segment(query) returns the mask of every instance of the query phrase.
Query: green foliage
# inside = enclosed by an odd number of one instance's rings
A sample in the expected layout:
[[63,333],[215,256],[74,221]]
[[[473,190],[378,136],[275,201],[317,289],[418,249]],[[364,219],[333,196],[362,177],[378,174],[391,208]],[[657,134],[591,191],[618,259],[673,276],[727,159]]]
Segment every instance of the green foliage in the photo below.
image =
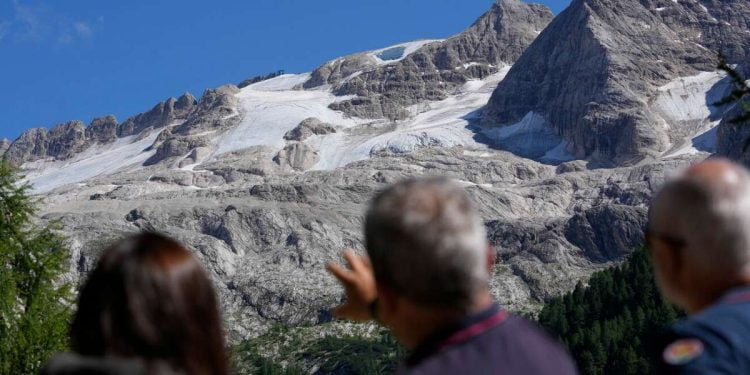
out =
[[70,315],[71,290],[69,285],[61,282],[60,278],[65,273],[68,262],[68,254],[62,237],[55,233],[54,227],[38,227],[33,221],[37,202],[28,195],[28,185],[19,184],[19,175],[6,161],[0,161],[0,374],[35,374],[52,353],[65,349],[67,345],[67,332]]
[[310,331],[294,332],[294,328],[286,328],[279,326],[264,336],[243,342],[233,349],[233,361],[238,373],[246,373],[270,375],[290,375],[307,374],[314,370],[314,374],[389,374],[394,373],[405,352],[387,331],[382,330],[371,337],[363,337],[351,335],[342,335],[318,334]]
[[645,249],[639,248],[623,265],[594,274],[586,287],[579,283],[573,292],[550,301],[541,312],[539,318],[540,324],[566,344],[575,358],[582,374],[645,374],[651,371],[650,359],[646,346],[662,328],[676,321],[683,314],[660,296],[654,281],[649,257]]

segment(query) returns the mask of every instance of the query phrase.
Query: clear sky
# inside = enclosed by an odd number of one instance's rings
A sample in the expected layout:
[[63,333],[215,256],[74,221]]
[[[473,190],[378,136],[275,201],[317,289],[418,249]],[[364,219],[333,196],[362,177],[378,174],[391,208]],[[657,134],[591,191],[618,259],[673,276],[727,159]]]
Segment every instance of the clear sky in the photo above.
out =
[[[0,0],[0,138],[15,139],[24,129],[79,119],[88,123],[94,117],[113,113],[121,121],[129,116],[149,109],[159,101],[188,91],[199,97],[204,89],[237,82],[249,77],[281,69],[296,73],[309,71],[327,60],[354,52],[378,48],[415,39],[447,37],[464,29],[491,6],[493,0],[138,0],[113,1],[89,0]],[[535,0],[547,5],[558,14],[570,0]]]

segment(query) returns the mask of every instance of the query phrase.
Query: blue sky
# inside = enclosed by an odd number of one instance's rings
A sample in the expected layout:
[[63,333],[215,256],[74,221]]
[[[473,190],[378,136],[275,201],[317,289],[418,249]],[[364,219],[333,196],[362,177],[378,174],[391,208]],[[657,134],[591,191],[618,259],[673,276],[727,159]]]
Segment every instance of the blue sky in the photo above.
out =
[[[354,52],[382,47],[401,42],[424,38],[441,38],[460,32],[491,6],[492,0],[187,0],[180,1],[150,0],[105,1],[99,0],[0,0],[0,138],[15,139],[24,129],[79,119],[87,123],[94,117],[113,113],[121,121],[129,116],[149,109],[159,101],[188,91],[198,96],[206,89],[281,69],[291,72],[309,71],[327,60]],[[570,0],[536,0],[559,13]]]

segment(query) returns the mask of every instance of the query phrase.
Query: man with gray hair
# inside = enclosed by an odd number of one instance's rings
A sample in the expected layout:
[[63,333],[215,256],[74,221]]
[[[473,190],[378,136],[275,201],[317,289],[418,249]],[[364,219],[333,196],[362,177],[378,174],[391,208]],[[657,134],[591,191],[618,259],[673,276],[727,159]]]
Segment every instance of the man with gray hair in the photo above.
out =
[[726,160],[714,159],[693,166],[680,176],[664,186],[654,199],[650,212],[647,240],[654,266],[657,283],[664,296],[690,314],[689,318],[671,327],[662,343],[656,346],[657,373],[695,374],[750,374],[750,175],[745,169]]
[[406,180],[388,188],[375,197],[366,216],[365,241],[369,258],[360,257],[348,250],[344,255],[350,268],[328,264],[329,271],[341,281],[346,291],[347,301],[334,312],[340,318],[362,321],[374,319],[391,330],[395,337],[412,352],[400,372],[408,374],[575,374],[575,368],[567,353],[533,325],[520,318],[511,315],[493,302],[488,285],[491,271],[495,261],[495,253],[488,245],[483,223],[462,187],[444,178]]

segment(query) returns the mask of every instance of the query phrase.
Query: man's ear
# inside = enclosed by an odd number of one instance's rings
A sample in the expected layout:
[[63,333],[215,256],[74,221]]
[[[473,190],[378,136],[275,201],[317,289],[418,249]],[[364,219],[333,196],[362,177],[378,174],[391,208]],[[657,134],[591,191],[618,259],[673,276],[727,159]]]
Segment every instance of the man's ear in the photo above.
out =
[[497,257],[496,252],[493,246],[488,246],[486,252],[486,265],[488,273],[491,275],[492,273],[497,260]]
[[666,241],[657,238],[654,248],[651,252],[653,260],[660,269],[663,278],[667,278],[669,283],[674,286],[682,280],[684,271],[685,273],[684,255],[681,250],[672,245]]

